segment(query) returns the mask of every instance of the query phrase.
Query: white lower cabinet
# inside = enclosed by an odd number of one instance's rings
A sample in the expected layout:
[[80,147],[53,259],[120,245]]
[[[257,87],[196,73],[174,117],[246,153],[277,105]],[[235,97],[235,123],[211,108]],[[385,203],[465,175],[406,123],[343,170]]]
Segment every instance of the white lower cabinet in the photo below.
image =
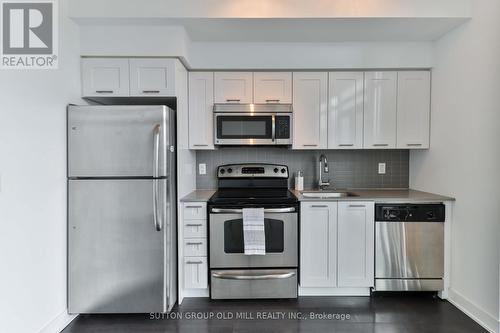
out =
[[301,202],[300,243],[300,288],[329,288],[333,289],[350,288],[368,288],[373,286],[374,280],[374,202],[348,201],[335,202],[315,201]]
[[302,202],[301,207],[300,256],[300,283],[301,287],[336,287],[336,252],[337,248],[336,244],[337,226],[337,202]]
[[374,202],[338,202],[338,228],[337,241],[338,287],[372,287],[374,283]]
[[183,237],[182,241],[183,265],[183,273],[184,289],[206,289],[208,285],[207,237],[207,225],[206,202],[186,202],[183,205],[182,217],[183,215]]

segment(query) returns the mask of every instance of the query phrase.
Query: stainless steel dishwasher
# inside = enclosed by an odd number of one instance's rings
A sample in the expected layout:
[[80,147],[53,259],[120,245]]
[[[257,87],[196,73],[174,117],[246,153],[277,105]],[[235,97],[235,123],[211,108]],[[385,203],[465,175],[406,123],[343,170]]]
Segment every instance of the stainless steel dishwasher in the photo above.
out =
[[374,291],[438,291],[443,290],[444,260],[444,234],[445,206],[440,203],[437,204],[375,204],[375,286]]

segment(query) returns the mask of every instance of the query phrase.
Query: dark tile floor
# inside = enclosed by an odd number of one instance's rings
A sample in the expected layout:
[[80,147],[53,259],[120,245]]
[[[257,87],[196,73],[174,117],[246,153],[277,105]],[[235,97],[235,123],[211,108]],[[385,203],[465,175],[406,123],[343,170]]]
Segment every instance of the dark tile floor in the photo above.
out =
[[[373,297],[302,297],[297,300],[211,301],[207,299],[188,298],[166,318],[159,314],[157,319],[151,319],[149,315],[81,315],[66,328],[62,333],[78,333],[145,332],[149,333],[158,332],[257,332],[261,333],[282,332],[329,332],[412,333],[416,332],[433,333],[485,333],[485,330],[451,304],[429,295],[377,295]],[[331,317],[325,318],[316,317],[321,315]]]

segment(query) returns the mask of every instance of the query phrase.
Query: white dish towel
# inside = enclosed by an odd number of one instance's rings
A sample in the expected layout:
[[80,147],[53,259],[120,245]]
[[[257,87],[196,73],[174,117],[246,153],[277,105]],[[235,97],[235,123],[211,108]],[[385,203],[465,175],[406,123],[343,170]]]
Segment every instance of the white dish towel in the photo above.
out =
[[244,255],[265,255],[265,239],[264,216],[264,208],[243,208],[242,212],[243,214],[243,225],[244,247]]

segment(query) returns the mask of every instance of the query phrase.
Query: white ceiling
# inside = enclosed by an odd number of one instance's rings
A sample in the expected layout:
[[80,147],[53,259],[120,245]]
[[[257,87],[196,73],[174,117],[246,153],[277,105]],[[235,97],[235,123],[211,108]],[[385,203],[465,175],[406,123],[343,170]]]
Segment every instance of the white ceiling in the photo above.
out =
[[205,18],[79,18],[74,20],[83,25],[157,25],[180,26],[184,27],[190,39],[194,42],[317,42],[389,41],[433,41],[465,22],[468,18],[451,18],[446,18],[307,18],[268,19],[256,18],[249,19]]

